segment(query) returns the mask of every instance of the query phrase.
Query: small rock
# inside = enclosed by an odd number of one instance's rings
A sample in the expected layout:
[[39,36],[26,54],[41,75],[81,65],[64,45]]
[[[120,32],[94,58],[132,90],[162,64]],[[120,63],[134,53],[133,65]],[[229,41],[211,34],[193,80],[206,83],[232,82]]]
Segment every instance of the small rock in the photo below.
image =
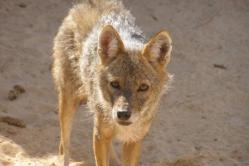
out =
[[17,5],[21,8],[26,8],[28,6],[24,3],[21,3]]
[[18,99],[17,98],[19,94],[20,93],[18,93],[14,90],[10,90],[8,94],[8,99],[11,101],[16,100],[14,99]]
[[156,21],[159,19],[154,15],[151,14],[152,19]]
[[217,68],[225,70],[227,69],[227,67],[221,64],[215,64],[213,65],[216,69]]
[[14,90],[20,93],[21,94],[26,92],[26,90],[20,85],[15,85],[14,88]]
[[7,116],[2,116],[4,117],[0,117],[0,122],[7,123],[8,125],[17,126],[15,127],[25,128],[26,126],[26,124],[24,123],[25,122],[19,119]]
[[16,98],[21,94],[26,92],[26,91],[23,87],[19,85],[15,85],[13,88],[13,90],[10,90],[8,94],[8,99],[11,101],[16,100],[14,99],[18,99]]

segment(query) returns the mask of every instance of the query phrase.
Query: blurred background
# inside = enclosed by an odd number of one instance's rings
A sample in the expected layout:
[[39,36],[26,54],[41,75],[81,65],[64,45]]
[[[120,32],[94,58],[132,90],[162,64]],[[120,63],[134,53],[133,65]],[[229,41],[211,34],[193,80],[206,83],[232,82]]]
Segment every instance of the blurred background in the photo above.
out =
[[[132,0],[124,0],[124,4],[134,14],[137,23],[148,37],[162,29],[169,30],[173,40],[173,51],[172,60],[169,66],[169,72],[174,74],[174,81],[168,93],[163,96],[158,113],[149,135],[145,138],[140,165],[145,166],[249,166],[249,160],[249,11],[249,0],[243,0]],[[73,4],[72,0],[48,0],[44,1],[24,0],[0,0],[0,165],[6,166],[10,165],[53,166],[57,165],[57,158],[59,138],[59,127],[57,111],[57,98],[50,72],[51,58],[53,39],[63,19]],[[93,165],[94,161],[92,149],[92,117],[85,107],[81,107],[75,120],[71,146],[73,162],[78,162],[82,165]]]

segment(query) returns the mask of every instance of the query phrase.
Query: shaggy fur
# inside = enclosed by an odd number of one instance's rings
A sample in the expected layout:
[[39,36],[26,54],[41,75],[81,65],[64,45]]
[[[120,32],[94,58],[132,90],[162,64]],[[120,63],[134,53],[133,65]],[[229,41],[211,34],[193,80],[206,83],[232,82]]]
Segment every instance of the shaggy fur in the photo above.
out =
[[[170,55],[172,48],[172,43],[171,39],[166,31],[162,31],[151,38],[148,42],[140,29],[135,24],[135,20],[128,10],[124,8],[121,2],[112,0],[106,1],[100,0],[93,2],[92,1],[76,5],[71,9],[68,15],[64,20],[54,41],[54,51],[53,56],[54,60],[52,72],[59,95],[59,108],[61,133],[60,152],[64,157],[64,166],[69,165],[69,158],[70,136],[73,116],[77,108],[80,103],[87,103],[91,111],[94,111],[94,137],[93,135],[95,157],[97,166],[105,166],[109,165],[109,154],[111,154],[111,139],[116,138],[124,142],[122,162],[122,166],[136,166],[139,156],[141,141],[148,131],[156,111],[156,107],[166,84],[170,81],[170,76],[165,69],[170,60]],[[120,111],[131,113],[131,117],[126,120],[120,120],[117,115]]]

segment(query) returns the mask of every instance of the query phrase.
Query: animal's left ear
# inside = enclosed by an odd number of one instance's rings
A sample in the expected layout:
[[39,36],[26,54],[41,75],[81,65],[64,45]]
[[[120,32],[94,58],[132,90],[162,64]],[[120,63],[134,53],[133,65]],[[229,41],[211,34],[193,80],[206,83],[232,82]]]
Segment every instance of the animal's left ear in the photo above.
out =
[[149,40],[149,41],[145,46],[143,51],[143,55],[148,59],[148,61],[155,65],[159,65],[163,67],[165,66],[169,63],[172,49],[172,41],[169,35],[166,31],[161,31]]

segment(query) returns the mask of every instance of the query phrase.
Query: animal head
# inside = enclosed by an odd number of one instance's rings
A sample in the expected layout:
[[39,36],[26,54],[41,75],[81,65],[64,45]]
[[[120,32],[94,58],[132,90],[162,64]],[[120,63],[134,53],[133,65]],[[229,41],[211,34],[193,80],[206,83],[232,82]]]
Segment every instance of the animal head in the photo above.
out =
[[162,31],[153,36],[141,49],[126,49],[118,33],[111,25],[107,25],[102,30],[99,36],[98,47],[98,53],[101,63],[99,73],[100,87],[104,100],[111,104],[111,113],[114,121],[121,125],[129,125],[141,119],[152,117],[155,111],[155,107],[167,81],[169,81],[169,77],[167,72],[165,69],[170,60],[170,58],[172,47],[172,42],[170,37],[166,31]]

